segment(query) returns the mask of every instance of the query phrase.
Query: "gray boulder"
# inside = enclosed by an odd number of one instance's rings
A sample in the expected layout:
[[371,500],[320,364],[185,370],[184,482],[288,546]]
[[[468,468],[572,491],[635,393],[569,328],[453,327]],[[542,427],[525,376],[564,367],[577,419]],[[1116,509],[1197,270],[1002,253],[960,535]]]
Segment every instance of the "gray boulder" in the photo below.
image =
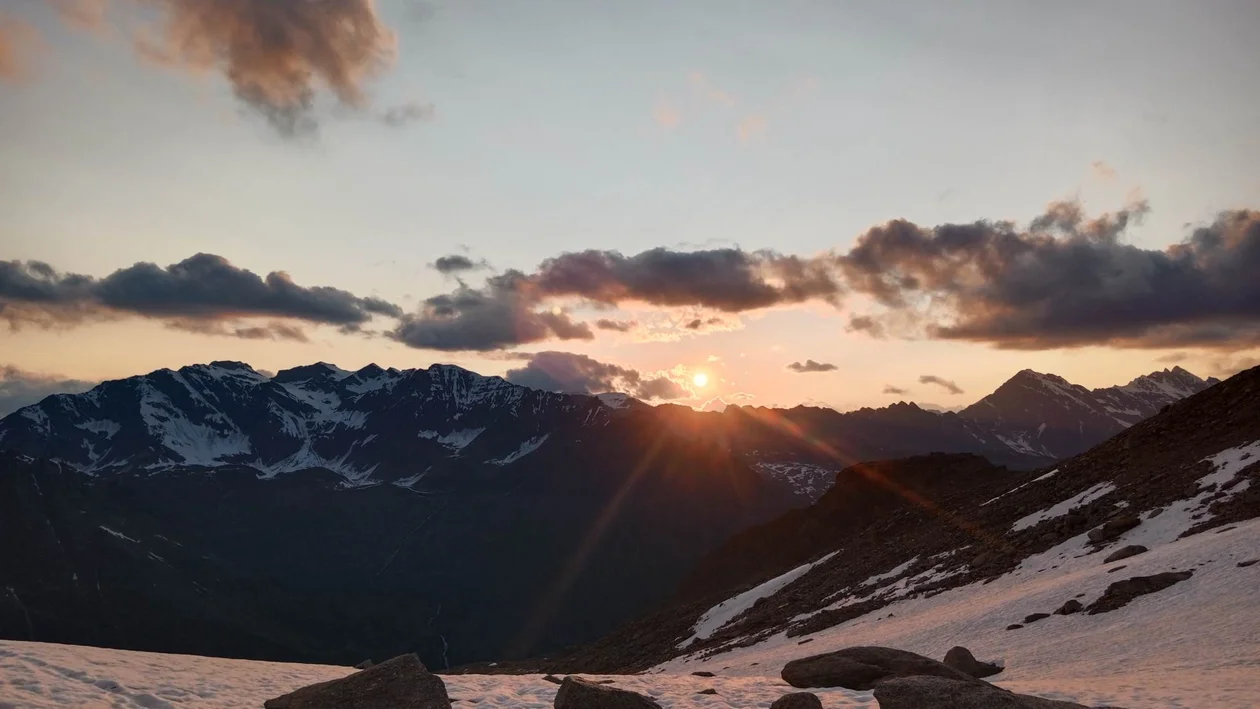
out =
[[1119,537],[1128,531],[1140,525],[1142,521],[1137,517],[1130,514],[1109,520],[1099,527],[1088,532],[1087,536],[1090,541],[1096,544],[1101,544]]
[[816,695],[806,692],[801,692],[783,695],[771,704],[770,709],[822,709],[822,704],[820,700]]
[[1084,609],[1083,603],[1075,599],[1071,599],[1067,601],[1058,609],[1054,613],[1058,615],[1069,615],[1077,613]]
[[960,671],[975,678],[983,678],[1003,672],[1003,668],[995,664],[982,662],[976,659],[972,653],[965,647],[955,646],[948,651],[944,657],[943,664]]
[[632,692],[570,676],[564,679],[556,695],[553,706],[557,709],[662,709],[658,703],[648,697]]
[[781,672],[782,679],[794,687],[803,688],[840,687],[857,690],[871,690],[878,682],[892,678],[925,675],[942,677],[964,682],[976,682],[980,681],[967,674],[937,661],[908,651],[874,646],[860,646],[794,660],[786,664]]
[[1046,699],[1029,695],[1016,694],[983,682],[963,683],[940,677],[916,676],[886,680],[875,686],[874,695],[881,709],[1089,709],[1081,704]]
[[1129,545],[1120,549],[1105,557],[1104,563],[1108,563],[1128,558],[1147,552],[1148,548],[1141,545]]
[[410,709],[451,709],[451,703],[442,679],[429,672],[415,654],[400,656],[337,680],[312,685],[264,702],[265,709]]

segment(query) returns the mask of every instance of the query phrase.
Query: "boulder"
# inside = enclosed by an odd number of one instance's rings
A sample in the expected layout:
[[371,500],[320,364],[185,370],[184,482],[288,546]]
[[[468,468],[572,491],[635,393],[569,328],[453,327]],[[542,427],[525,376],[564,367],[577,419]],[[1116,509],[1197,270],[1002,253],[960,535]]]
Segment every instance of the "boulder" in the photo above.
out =
[[1129,545],[1120,549],[1105,557],[1104,563],[1108,563],[1128,558],[1147,552],[1148,548],[1141,545]]
[[1021,624],[1011,624],[1006,627],[1007,631],[1013,630],[1020,629],[1025,626]]
[[982,662],[976,659],[972,653],[965,647],[955,646],[946,653],[943,663],[948,666],[965,673],[975,678],[983,678],[1002,672],[1003,668],[995,664]]
[[355,665],[354,668],[360,670],[367,669],[375,665],[371,659],[367,659]]
[[806,692],[801,692],[783,695],[771,704],[770,709],[822,709],[822,704],[820,700],[816,695]]
[[1088,532],[1088,539],[1095,544],[1101,544],[1119,537],[1125,533],[1141,524],[1141,519],[1131,514],[1125,515],[1109,520],[1102,525]]
[[781,672],[782,679],[795,688],[841,687],[856,690],[870,690],[880,681],[898,677],[925,675],[937,676],[965,682],[979,682],[974,678],[945,664],[908,651],[874,646],[860,646],[794,660],[786,664]]
[[1050,614],[1044,613],[1034,613],[1025,617],[1023,622],[1026,624],[1030,624],[1046,618],[1050,617]]
[[451,709],[451,703],[442,679],[429,672],[414,653],[400,656],[337,680],[312,685],[264,702],[265,709],[344,709],[349,706],[358,709]]
[[1111,583],[1101,597],[1087,608],[1088,613],[1092,615],[1111,611],[1123,607],[1137,597],[1160,591],[1180,582],[1190,579],[1193,574],[1191,570],[1180,572],[1166,572],[1149,576],[1138,576]]
[[716,689],[712,688],[707,688],[696,693],[702,695],[716,695],[717,693]]
[[1058,609],[1053,613],[1060,615],[1068,615],[1077,613],[1083,610],[1084,606],[1078,600],[1073,599],[1066,602]]
[[714,672],[706,671],[696,671],[691,673],[692,676],[710,678],[715,676]]
[[1016,694],[983,682],[963,683],[939,677],[915,676],[887,680],[876,685],[874,689],[874,695],[881,709],[1088,709],[1081,704],[1051,700],[1033,696]]
[[562,684],[563,680],[551,674],[546,674],[542,679],[548,682],[559,685]]
[[557,709],[662,709],[658,703],[648,697],[632,692],[570,676],[564,679],[556,695],[553,706]]
[[1260,559],[1253,559],[1236,563],[1237,568],[1246,568],[1254,565],[1260,563]]

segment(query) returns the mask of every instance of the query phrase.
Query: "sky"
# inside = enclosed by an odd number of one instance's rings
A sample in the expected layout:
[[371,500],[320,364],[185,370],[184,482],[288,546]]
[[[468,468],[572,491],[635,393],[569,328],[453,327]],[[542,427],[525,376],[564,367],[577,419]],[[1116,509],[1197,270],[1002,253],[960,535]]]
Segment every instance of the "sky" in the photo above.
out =
[[241,360],[268,372],[317,361],[405,368],[448,362],[535,386],[586,392],[612,389],[693,406],[814,404],[846,409],[911,400],[952,408],[973,402],[1025,367],[1098,388],[1172,365],[1223,377],[1260,361],[1260,115],[1260,54],[1253,45],[1260,4],[1247,0],[978,1],[941,2],[498,0],[273,0],[0,0],[0,394],[82,388],[92,382],[213,360]]

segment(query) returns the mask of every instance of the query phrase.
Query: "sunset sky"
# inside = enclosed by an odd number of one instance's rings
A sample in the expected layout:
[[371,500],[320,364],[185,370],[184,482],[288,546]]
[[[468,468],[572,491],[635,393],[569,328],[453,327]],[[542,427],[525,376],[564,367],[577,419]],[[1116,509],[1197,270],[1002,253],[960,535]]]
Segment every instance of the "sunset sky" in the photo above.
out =
[[810,2],[518,0],[341,0],[331,3],[176,0],[0,0],[0,388],[67,387],[210,360],[241,360],[268,371],[324,360],[352,370],[370,363],[407,369],[442,362],[576,390],[616,389],[686,404],[880,406],[903,399],[954,407],[970,403],[1026,367],[1095,388],[1175,365],[1219,377],[1260,362],[1260,213],[1260,50],[1260,3],[1248,0]]

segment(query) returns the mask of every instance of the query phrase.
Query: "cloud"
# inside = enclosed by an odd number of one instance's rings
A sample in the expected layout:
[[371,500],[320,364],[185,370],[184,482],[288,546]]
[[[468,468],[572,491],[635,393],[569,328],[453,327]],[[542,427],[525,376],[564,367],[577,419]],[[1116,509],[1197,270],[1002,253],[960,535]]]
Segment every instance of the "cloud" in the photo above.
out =
[[908,390],[891,385],[884,385],[882,393],[884,394],[901,396],[902,395],[906,395],[910,392]]
[[358,109],[366,105],[365,85],[393,64],[396,52],[396,37],[378,18],[374,0],[336,0],[331,2],[303,0],[214,0],[136,0],[158,11],[158,23],[137,36],[137,47],[143,57],[160,65],[199,72],[218,71],[228,80],[237,98],[287,137],[308,134],[318,128],[314,110],[317,93],[327,88],[342,105]]
[[691,85],[696,93],[705,99],[729,107],[735,106],[737,101],[734,95],[714,86],[703,72],[693,71],[688,76]]
[[0,11],[0,81],[17,83],[24,80],[30,76],[29,58],[31,54],[43,46],[41,37],[35,28],[21,19]]
[[309,338],[300,327],[281,322],[274,322],[261,325],[248,325],[200,320],[174,320],[167,323],[169,327],[191,333],[218,336],[225,336],[248,340],[283,340],[299,342],[308,342]]
[[750,114],[742,119],[736,127],[736,134],[740,141],[746,143],[764,137],[768,127],[768,120],[765,116],[758,114]]
[[1101,180],[1111,180],[1116,176],[1116,172],[1114,168],[1102,161],[1096,161],[1091,164],[1091,170],[1095,177]]
[[594,325],[597,329],[610,331],[623,332],[628,332],[636,328],[639,324],[635,321],[624,321],[602,318],[595,321]]
[[931,384],[939,386],[943,388],[951,394],[956,395],[960,395],[965,392],[954,382],[935,375],[921,375],[919,378],[919,383],[924,384]]
[[863,332],[872,337],[876,338],[880,338],[884,337],[885,332],[883,324],[874,318],[869,316],[851,316],[845,331],[852,332]]
[[837,259],[851,289],[874,298],[885,310],[877,319],[886,325],[889,316],[911,317],[928,337],[988,343],[1009,349],[1045,349],[1094,345],[1155,348],[1202,347],[1233,350],[1260,344],[1260,217],[1260,212],[1241,210],[1222,213],[1213,223],[1194,230],[1187,239],[1161,250],[1143,249],[1121,241],[1125,231],[1148,212],[1148,205],[1141,200],[1116,213],[1087,219],[1078,203],[1054,203],[1023,231],[1010,222],[980,222],[924,228],[900,219],[874,228],[861,236],[853,250]]
[[48,0],[50,5],[60,16],[65,22],[76,29],[93,32],[102,30],[105,26],[109,3],[108,0]]
[[563,352],[548,351],[535,354],[524,367],[510,370],[505,375],[507,381],[532,388],[569,393],[592,394],[620,391],[642,400],[686,398],[692,393],[666,376],[645,376],[636,370],[598,361],[585,355]]
[[61,393],[74,394],[81,393],[94,387],[98,382],[74,379],[25,371],[10,365],[0,365],[0,418],[18,409],[38,402],[48,396]]
[[401,128],[409,126],[415,123],[432,120],[436,114],[436,108],[431,104],[420,104],[412,102],[388,108],[380,116],[380,120],[390,127]]
[[448,274],[481,269],[488,268],[489,264],[484,260],[473,261],[471,258],[460,254],[455,254],[440,257],[434,262],[433,267],[441,273]]
[[804,363],[800,362],[794,362],[786,366],[788,369],[796,373],[810,373],[836,371],[838,368],[835,364],[817,362],[811,359],[807,359]]
[[449,351],[482,351],[499,349],[551,339],[570,340],[589,340],[595,337],[587,324],[573,321],[564,310],[538,311],[539,302],[533,297],[526,277],[518,271],[510,271],[491,277],[483,289],[473,289],[461,283],[452,293],[435,296],[424,301],[419,312],[403,316],[398,325],[388,336],[411,347]]
[[[265,278],[235,266],[220,256],[202,253],[163,268],[145,261],[116,271],[100,279],[85,275],[59,272],[50,265],[39,261],[0,261],[0,318],[8,321],[12,329],[24,324],[67,325],[122,316],[137,316],[164,320],[188,330],[193,322],[202,322],[202,331],[213,331],[204,323],[258,317],[285,318],[354,329],[368,322],[374,314],[399,318],[403,311],[396,305],[377,298],[363,298],[332,287],[300,287],[285,272],[270,272]],[[266,326],[273,336],[291,336],[296,331],[290,326]],[[249,336],[259,330],[244,328],[235,336]]]
[[707,326],[715,326],[725,324],[725,321],[719,317],[712,317],[708,318],[695,318],[688,321],[684,326],[687,330],[699,330],[703,329]]
[[678,127],[681,123],[682,119],[681,113],[678,110],[668,98],[662,97],[657,100],[653,107],[652,116],[655,123],[664,129],[671,130]]

